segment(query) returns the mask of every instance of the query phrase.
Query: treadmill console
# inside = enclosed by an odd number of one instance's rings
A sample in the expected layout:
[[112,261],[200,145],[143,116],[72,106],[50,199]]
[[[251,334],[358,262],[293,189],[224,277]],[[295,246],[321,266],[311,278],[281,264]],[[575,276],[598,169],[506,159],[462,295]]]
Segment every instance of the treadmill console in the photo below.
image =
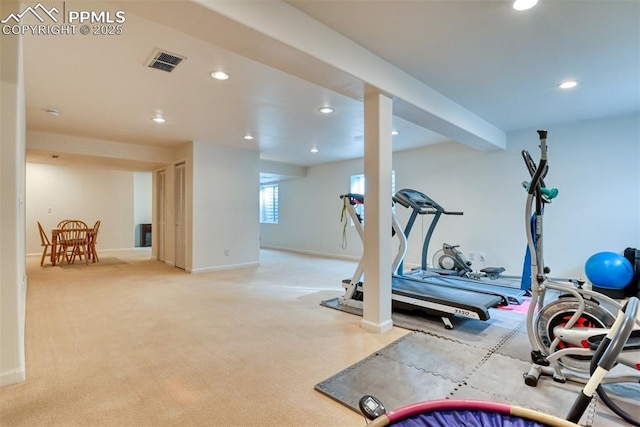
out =
[[423,193],[416,190],[408,189],[402,189],[393,196],[393,200],[398,203],[407,208],[411,208],[418,211],[426,208],[430,208],[438,210],[444,210],[442,207]]

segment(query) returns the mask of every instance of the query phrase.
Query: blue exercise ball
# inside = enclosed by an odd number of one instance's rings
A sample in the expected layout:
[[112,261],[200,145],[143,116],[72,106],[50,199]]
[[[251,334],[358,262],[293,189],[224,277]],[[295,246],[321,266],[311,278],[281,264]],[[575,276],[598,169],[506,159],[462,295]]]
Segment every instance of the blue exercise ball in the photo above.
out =
[[585,271],[586,275],[593,285],[604,288],[615,289],[623,289],[630,283],[633,278],[634,274],[633,268],[630,262],[623,256],[617,253],[611,252],[600,252],[591,256],[587,261],[585,265]]

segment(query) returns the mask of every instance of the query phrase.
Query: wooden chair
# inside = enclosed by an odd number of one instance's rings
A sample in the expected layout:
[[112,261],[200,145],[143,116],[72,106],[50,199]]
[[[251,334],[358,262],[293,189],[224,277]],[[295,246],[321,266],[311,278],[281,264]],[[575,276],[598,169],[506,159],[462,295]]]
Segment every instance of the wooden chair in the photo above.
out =
[[[43,248],[43,253],[41,259],[41,267],[44,266],[44,261],[46,256],[52,256],[53,246],[48,237],[40,222],[37,222],[38,226],[41,240],[41,245]],[[58,256],[58,254],[55,255]]]
[[99,263],[99,258],[97,254],[96,247],[99,229],[101,222],[99,219],[94,225],[93,229],[89,232],[89,258],[95,263],[97,260]]
[[84,255],[85,264],[88,264],[88,259],[89,251],[88,247],[89,243],[89,234],[87,225],[83,221],[74,220],[63,223],[59,233],[58,242],[61,248],[61,255],[69,264],[74,262],[77,255],[81,260]]

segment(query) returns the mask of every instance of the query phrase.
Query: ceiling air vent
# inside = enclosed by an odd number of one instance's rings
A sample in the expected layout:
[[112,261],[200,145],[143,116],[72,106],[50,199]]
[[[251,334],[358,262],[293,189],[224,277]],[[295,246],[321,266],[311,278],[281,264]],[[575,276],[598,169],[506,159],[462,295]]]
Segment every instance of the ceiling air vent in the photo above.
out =
[[175,54],[160,50],[161,49],[155,49],[147,65],[152,68],[168,72],[171,72],[186,58]]

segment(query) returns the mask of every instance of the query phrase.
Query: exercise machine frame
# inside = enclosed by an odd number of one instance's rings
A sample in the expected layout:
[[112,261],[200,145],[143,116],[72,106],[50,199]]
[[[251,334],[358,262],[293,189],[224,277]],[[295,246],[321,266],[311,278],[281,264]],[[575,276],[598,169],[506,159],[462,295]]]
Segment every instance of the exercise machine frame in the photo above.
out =
[[606,376],[617,363],[621,363],[634,369],[640,370],[640,365],[637,360],[640,355],[640,330],[633,330],[639,315],[639,301],[637,297],[631,297],[624,307],[619,313],[613,325],[606,335],[600,335],[589,337],[589,347],[595,351],[590,364],[590,377],[569,411],[567,419],[573,422],[578,422],[590,403],[596,392],[604,403],[615,413],[629,423],[636,426],[640,426],[640,419],[634,417],[618,405],[601,385],[605,380]]
[[[527,196],[525,210],[525,226],[529,251],[531,255],[531,301],[527,313],[527,334],[530,342],[532,366],[524,378],[526,385],[536,386],[541,375],[548,375],[558,382],[565,382],[569,380],[584,383],[588,380],[589,364],[594,352],[586,344],[590,337],[608,333],[616,318],[610,310],[620,311],[622,307],[618,302],[607,296],[587,288],[580,282],[571,281],[561,282],[549,279],[547,275],[551,270],[544,264],[543,249],[543,222],[544,206],[557,194],[557,190],[546,187],[543,179],[548,171],[546,131],[538,130],[541,155],[537,166],[526,150],[521,151],[532,179],[527,186]],[[638,381],[637,376],[607,378],[607,382]],[[558,298],[549,302],[545,301],[549,289],[560,294]]]
[[428,267],[427,262],[428,248],[435,229],[442,215],[463,215],[463,212],[453,211],[448,211],[425,194],[417,190],[404,188],[398,191],[392,198],[395,203],[412,210],[404,229],[404,234],[407,239],[412,231],[415,221],[419,215],[434,215],[423,241],[421,268],[415,269],[405,273],[403,263],[398,266],[397,276],[408,277],[457,289],[500,296],[510,303],[520,305],[526,292],[517,286],[509,286],[509,283],[492,279],[502,272],[505,268],[494,268],[484,269],[493,272],[485,277],[475,274],[456,275],[451,271],[436,270]]
[[[440,317],[446,329],[453,329],[452,317],[457,316],[484,321],[490,319],[489,308],[509,304],[504,298],[497,296],[463,290],[453,290],[448,287],[415,279],[400,277],[392,274],[392,301],[394,308],[406,310],[419,310],[429,315]],[[339,304],[359,309],[363,309],[364,288],[363,279],[364,273],[362,257],[351,279],[342,280],[345,294],[337,299]],[[360,194],[349,193],[339,196],[343,201],[343,208],[352,220],[355,228],[362,241],[364,241],[362,218],[356,213],[355,206],[359,204],[364,204],[364,196]],[[396,217],[392,214],[392,232],[399,240],[398,251],[392,262],[392,273],[397,270],[406,253],[407,243],[406,237]]]

